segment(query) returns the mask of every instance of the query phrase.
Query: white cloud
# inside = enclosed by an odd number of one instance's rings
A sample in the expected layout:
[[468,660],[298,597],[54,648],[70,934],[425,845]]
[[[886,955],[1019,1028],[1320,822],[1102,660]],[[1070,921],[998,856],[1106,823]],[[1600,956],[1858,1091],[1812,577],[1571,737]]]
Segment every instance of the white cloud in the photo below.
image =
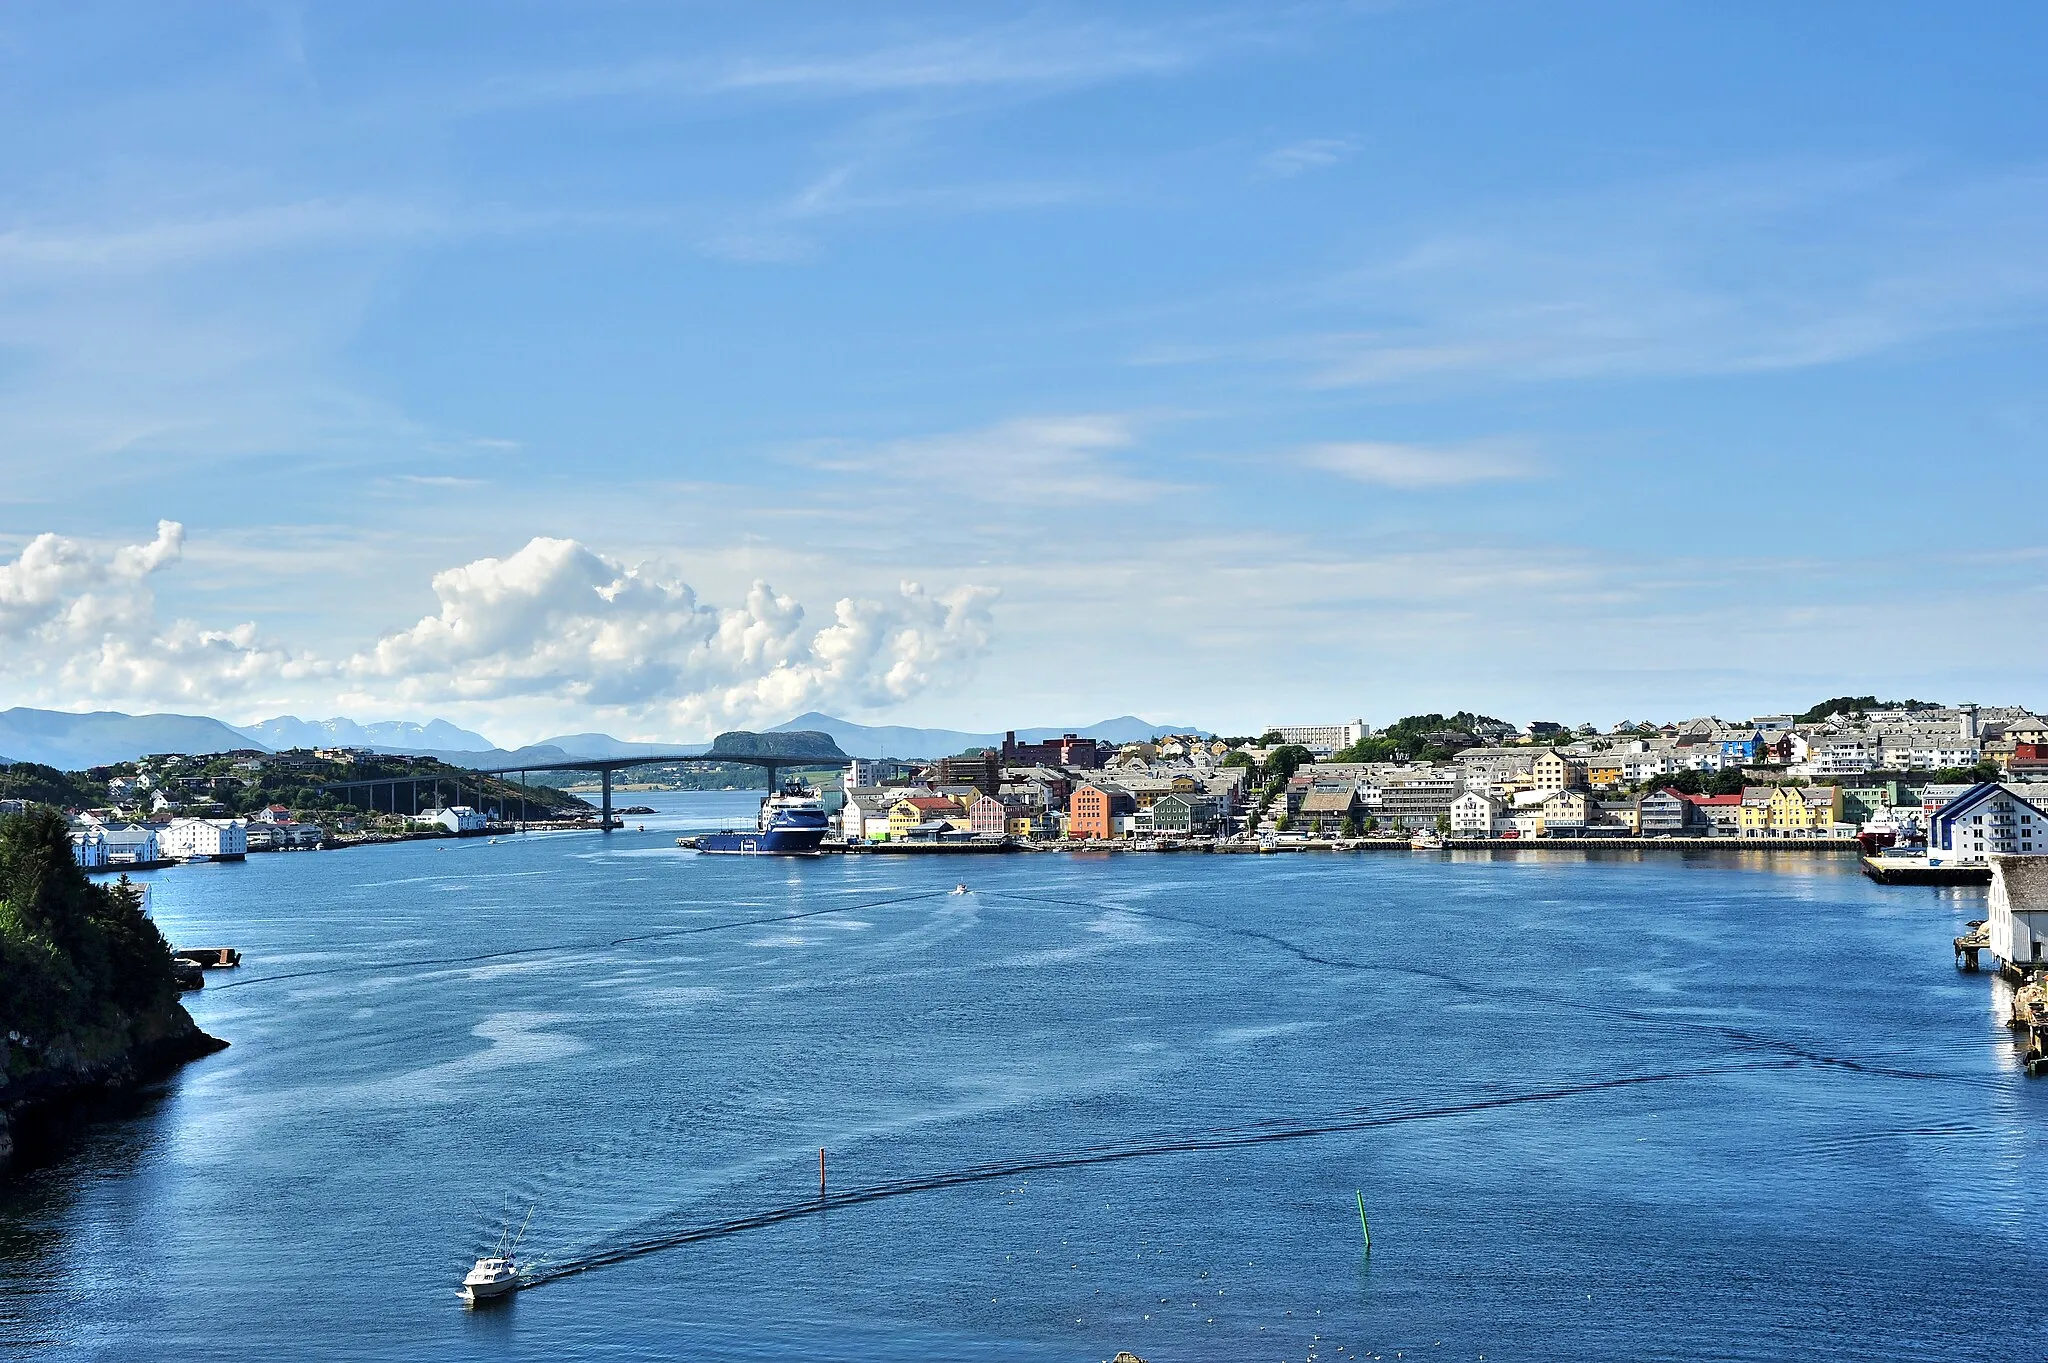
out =
[[1358,441],[1316,445],[1302,452],[1307,463],[1356,481],[1407,490],[1465,485],[1478,482],[1527,478],[1535,473],[1530,464],[1511,449],[1497,445],[1428,446],[1387,442]]
[[1305,140],[1275,149],[1261,159],[1260,166],[1265,174],[1274,178],[1292,178],[1311,171],[1325,169],[1342,161],[1355,149],[1355,144],[1347,139],[1318,138]]
[[300,652],[266,638],[252,622],[214,628],[188,620],[159,621],[152,579],[182,559],[184,527],[166,520],[149,543],[109,548],[45,533],[0,567],[0,684],[15,696],[74,710],[85,702],[139,708],[173,705],[205,711],[266,706],[504,704],[558,720],[577,713],[676,736],[779,721],[806,708],[865,710],[889,707],[965,677],[990,644],[994,590],[969,584],[938,594],[906,581],[889,600],[840,599],[825,622],[814,626],[797,600],[757,581],[738,606],[703,603],[690,586],[646,568],[628,568],[572,540],[537,538],[507,558],[483,558],[434,576],[438,611],[344,659]]
[[549,699],[683,731],[780,720],[806,707],[869,709],[894,705],[962,675],[989,645],[993,591],[969,585],[936,596],[914,583],[903,583],[895,599],[883,602],[845,598],[836,603],[830,623],[813,628],[800,603],[757,580],[741,605],[721,608],[700,601],[689,584],[619,564],[573,540],[537,538],[506,559],[486,558],[437,574],[433,583],[440,610],[349,659],[348,674],[371,691],[415,703]]
[[188,620],[158,621],[152,577],[181,560],[185,530],[178,522],[160,521],[153,541],[111,550],[53,534],[36,536],[13,562],[0,565],[0,679],[46,700],[73,703],[77,701],[210,704],[238,696],[257,686],[299,680],[319,673],[320,665],[265,640],[252,623],[210,629]]
[[1138,437],[1139,420],[1120,414],[1085,413],[1017,418],[986,427],[865,445],[837,442],[814,445],[798,456],[808,465],[822,471],[856,474],[865,480],[886,479],[907,495],[1015,506],[1069,505],[1093,500],[1132,503],[1148,502],[1176,489],[1175,484],[1133,472],[1125,462]]

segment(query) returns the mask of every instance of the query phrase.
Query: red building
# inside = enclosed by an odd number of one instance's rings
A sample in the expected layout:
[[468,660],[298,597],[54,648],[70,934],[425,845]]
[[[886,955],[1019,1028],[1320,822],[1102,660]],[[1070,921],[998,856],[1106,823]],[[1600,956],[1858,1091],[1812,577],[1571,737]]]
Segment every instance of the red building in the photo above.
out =
[[1055,766],[1094,770],[1099,769],[1114,750],[1111,746],[1069,733],[1058,739],[1035,743],[1018,743],[1014,730],[1006,733],[1001,753],[1004,765],[1029,766]]

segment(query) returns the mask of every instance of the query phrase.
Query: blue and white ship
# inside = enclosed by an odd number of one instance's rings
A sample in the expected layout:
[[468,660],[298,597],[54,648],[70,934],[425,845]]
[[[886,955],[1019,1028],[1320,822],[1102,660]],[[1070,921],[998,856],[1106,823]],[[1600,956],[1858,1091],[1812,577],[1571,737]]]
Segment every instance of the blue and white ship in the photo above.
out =
[[699,836],[696,843],[698,851],[713,854],[796,855],[816,854],[829,826],[821,801],[804,785],[792,779],[762,802],[755,832],[728,830]]

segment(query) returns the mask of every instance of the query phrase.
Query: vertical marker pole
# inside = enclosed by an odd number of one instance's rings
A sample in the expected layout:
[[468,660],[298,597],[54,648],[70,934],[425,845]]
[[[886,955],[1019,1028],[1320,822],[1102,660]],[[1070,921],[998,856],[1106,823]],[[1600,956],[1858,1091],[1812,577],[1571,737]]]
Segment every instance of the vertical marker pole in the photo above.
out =
[[826,1194],[826,1151],[822,1146],[819,1151],[819,1195],[822,1199]]
[[1370,1249],[1370,1233],[1361,1189],[1357,1194],[1357,1199],[1365,1250],[1369,1255]]

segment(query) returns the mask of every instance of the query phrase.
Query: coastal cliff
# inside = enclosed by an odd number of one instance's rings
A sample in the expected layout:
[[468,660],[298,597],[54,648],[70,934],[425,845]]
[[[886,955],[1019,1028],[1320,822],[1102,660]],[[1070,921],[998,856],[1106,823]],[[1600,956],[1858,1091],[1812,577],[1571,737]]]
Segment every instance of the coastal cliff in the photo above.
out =
[[66,821],[52,810],[39,810],[0,822],[0,1173],[14,1161],[18,1123],[150,1080],[227,1044],[201,1032],[179,1000],[170,947],[141,908],[141,896],[125,879],[111,887],[90,883],[72,857]]

